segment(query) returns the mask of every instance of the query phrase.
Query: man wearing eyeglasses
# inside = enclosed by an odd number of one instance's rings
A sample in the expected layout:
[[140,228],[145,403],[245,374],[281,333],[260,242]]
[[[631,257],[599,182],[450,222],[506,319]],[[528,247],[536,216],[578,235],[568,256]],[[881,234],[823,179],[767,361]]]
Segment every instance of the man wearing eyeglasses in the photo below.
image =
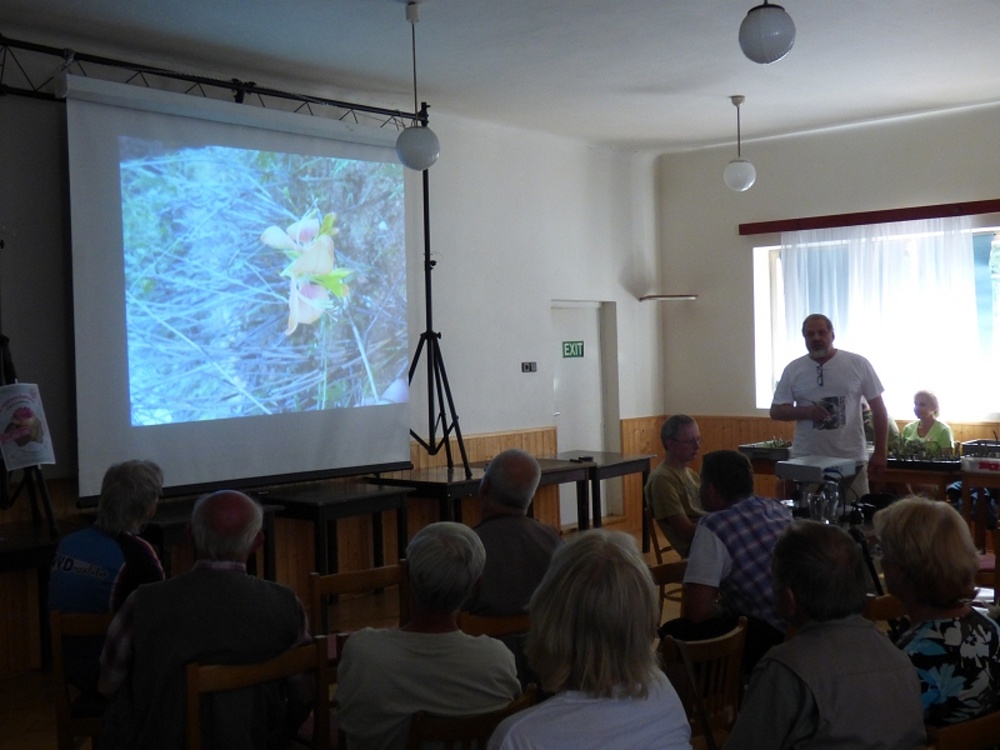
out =
[[[858,498],[868,492],[868,474],[877,477],[886,467],[888,414],[881,395],[884,389],[870,362],[862,356],[835,348],[833,344],[835,336],[832,323],[824,314],[810,314],[803,323],[802,332],[808,353],[786,365],[777,385],[770,410],[771,419],[796,422],[790,458],[814,455],[856,460],[859,469],[850,487]],[[874,450],[869,459],[862,415],[862,399],[867,400],[871,410],[874,429]]]
[[688,557],[698,519],[705,514],[699,499],[700,478],[688,466],[697,456],[702,440],[696,421],[688,415],[676,414],[667,419],[661,427],[660,438],[665,451],[665,459],[651,473],[644,488],[644,499],[661,529],[674,549],[684,558]]

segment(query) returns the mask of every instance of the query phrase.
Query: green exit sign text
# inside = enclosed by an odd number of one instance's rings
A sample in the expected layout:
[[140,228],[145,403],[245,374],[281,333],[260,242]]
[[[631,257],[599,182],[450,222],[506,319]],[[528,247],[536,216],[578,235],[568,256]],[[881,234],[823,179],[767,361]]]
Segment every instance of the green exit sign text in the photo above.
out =
[[584,341],[564,341],[562,344],[563,358],[572,358],[576,357],[580,358],[584,357]]

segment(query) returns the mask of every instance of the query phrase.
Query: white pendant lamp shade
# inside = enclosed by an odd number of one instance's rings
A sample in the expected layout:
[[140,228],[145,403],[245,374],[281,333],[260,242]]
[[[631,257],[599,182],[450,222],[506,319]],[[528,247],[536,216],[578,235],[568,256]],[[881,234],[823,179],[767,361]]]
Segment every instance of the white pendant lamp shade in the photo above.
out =
[[737,110],[737,158],[729,162],[725,168],[723,176],[725,184],[731,189],[738,192],[746,191],[754,184],[756,177],[756,171],[753,164],[741,156],[741,135],[740,108],[746,98],[741,95],[734,95],[729,98]]
[[782,6],[770,4],[765,0],[762,4],[751,8],[741,25],[739,31],[739,44],[746,57],[756,63],[769,64],[782,59],[791,49],[795,40],[795,24]]
[[732,160],[728,163],[724,171],[724,180],[727,186],[734,191],[741,192],[748,190],[754,184],[756,177],[756,170],[752,163],[742,158]]
[[396,153],[401,163],[407,168],[418,171],[425,171],[436,162],[440,155],[440,145],[438,137],[427,125],[427,104],[418,112],[415,26],[419,19],[419,0],[408,0],[406,7],[406,18],[411,27],[411,40],[414,112],[420,119],[414,118],[411,126],[405,128],[399,133],[396,143]]
[[396,148],[397,155],[403,165],[410,169],[420,171],[426,170],[437,161],[440,155],[440,145],[438,137],[429,127],[422,125],[413,125],[402,130],[397,137]]

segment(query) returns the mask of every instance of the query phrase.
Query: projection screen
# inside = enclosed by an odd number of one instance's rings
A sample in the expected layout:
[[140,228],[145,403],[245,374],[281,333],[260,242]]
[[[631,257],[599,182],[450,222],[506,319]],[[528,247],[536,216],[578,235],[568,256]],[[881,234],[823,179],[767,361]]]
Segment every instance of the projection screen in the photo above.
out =
[[110,464],[133,458],[153,459],[164,469],[167,494],[409,466],[408,361],[403,174],[392,149],[396,133],[303,115],[72,76],[67,104],[71,218],[79,477],[81,498],[98,494],[103,473]]

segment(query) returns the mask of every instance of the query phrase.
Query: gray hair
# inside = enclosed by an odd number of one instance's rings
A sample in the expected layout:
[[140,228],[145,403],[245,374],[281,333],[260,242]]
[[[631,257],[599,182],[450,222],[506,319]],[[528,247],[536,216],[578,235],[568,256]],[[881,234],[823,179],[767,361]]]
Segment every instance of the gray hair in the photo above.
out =
[[541,472],[537,459],[521,449],[507,449],[488,461],[481,484],[481,491],[500,505],[526,511],[532,501],[540,480]]
[[648,566],[640,555],[634,539],[624,532],[603,530],[583,531],[556,551],[546,574],[533,595],[529,607],[531,622],[525,650],[530,666],[536,672],[545,691],[579,690],[591,697],[645,697],[660,672],[653,645],[660,614],[659,602]]
[[424,527],[412,539],[405,550],[409,568],[410,590],[414,601],[432,611],[449,613],[458,611],[472,593],[481,576],[485,565],[486,553],[481,540],[467,525],[451,522],[437,522]]
[[159,465],[147,460],[131,460],[109,466],[103,477],[96,524],[99,529],[112,536],[123,533],[138,533],[158,500],[162,491],[163,473]]
[[839,527],[806,520],[792,522],[780,535],[773,552],[772,573],[775,588],[790,590],[794,595],[797,608],[812,621],[822,622],[837,619],[860,613],[864,609],[866,593],[865,568],[859,544],[845,531]]
[[211,560],[245,561],[253,550],[256,538],[263,525],[263,510],[257,502],[243,493],[231,490],[220,490],[198,498],[192,511],[191,524],[196,550],[201,557]]
[[892,563],[900,569],[913,588],[914,595],[920,603],[936,607],[954,607],[973,599],[975,595],[975,580],[979,565],[979,556],[967,524],[959,512],[946,502],[911,496],[899,500],[877,512],[873,518],[873,524],[880,541],[884,564]]
[[676,438],[683,428],[695,423],[695,419],[689,415],[683,414],[675,414],[668,418],[661,427],[660,434],[661,443],[666,451],[668,441]]

